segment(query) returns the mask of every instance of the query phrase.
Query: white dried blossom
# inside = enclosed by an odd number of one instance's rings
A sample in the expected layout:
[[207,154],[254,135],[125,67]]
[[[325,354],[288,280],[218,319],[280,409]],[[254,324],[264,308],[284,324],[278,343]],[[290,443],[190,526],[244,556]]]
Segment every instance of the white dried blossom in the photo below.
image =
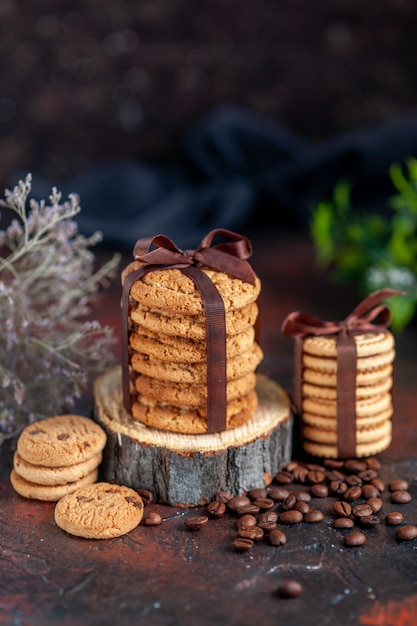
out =
[[98,231],[88,238],[78,233],[78,227],[73,218],[81,211],[77,194],[70,195],[67,201],[61,203],[61,193],[53,188],[48,202],[29,200],[32,179],[29,173],[12,191],[6,190],[0,205],[15,214],[5,229],[0,229],[0,322],[2,330],[0,337],[0,444],[7,437],[17,434],[25,425],[39,419],[71,409],[87,389],[92,377],[106,370],[115,360],[113,349],[115,341],[114,329],[108,326],[102,327],[98,321],[88,320],[93,299],[102,287],[108,287],[111,279],[115,278],[121,255],[116,254],[99,269],[95,268],[95,256],[89,249],[103,239]]

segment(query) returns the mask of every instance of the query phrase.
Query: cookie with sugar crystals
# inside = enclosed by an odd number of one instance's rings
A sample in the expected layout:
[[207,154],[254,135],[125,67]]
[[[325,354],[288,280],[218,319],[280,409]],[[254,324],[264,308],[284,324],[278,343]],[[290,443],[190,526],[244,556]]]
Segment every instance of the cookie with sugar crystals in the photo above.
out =
[[[394,347],[394,337],[388,330],[387,332],[369,333],[354,335],[354,339],[356,344],[357,357],[360,358],[385,353],[391,351]],[[333,336],[309,336],[303,340],[303,352],[313,355],[325,357],[336,357],[337,353],[337,339]]]
[[82,487],[95,483],[98,477],[98,467],[88,474],[77,480],[69,482],[65,484],[55,485],[46,485],[34,483],[27,480],[21,476],[13,468],[10,474],[10,481],[15,491],[24,498],[55,502],[64,496],[72,493]]
[[[377,396],[389,392],[392,387],[393,381],[391,375],[373,384],[363,385],[356,385],[356,399],[361,400]],[[302,382],[302,394],[304,398],[331,400],[335,400],[337,396],[336,383],[336,378],[334,386],[327,386],[318,384],[314,384],[306,382]]]
[[142,519],[144,510],[144,502],[138,493],[129,487],[105,482],[98,482],[93,485],[82,488],[67,496],[61,498],[55,507],[54,518],[57,525],[67,533],[80,537],[92,539],[108,539],[118,537],[128,533],[139,525]]
[[[178,363],[189,362],[195,363],[207,361],[207,345],[205,340],[201,341],[196,341],[180,337],[176,337],[138,328],[137,332],[130,333],[130,345],[132,349],[155,357],[163,361],[174,362]],[[236,335],[226,337],[226,356],[230,359],[242,354],[251,348],[255,338],[255,329],[251,327]]]
[[102,458],[101,452],[87,460],[82,462],[67,466],[59,466],[49,467],[30,463],[24,460],[16,450],[13,457],[13,466],[17,474],[29,482],[41,485],[64,485],[67,483],[76,481],[90,473],[100,465]]
[[[195,363],[191,362],[187,363],[177,363],[164,361],[153,357],[153,356],[137,351],[131,355],[131,366],[135,372],[159,379],[172,382],[189,383],[206,383],[207,377],[207,368],[205,362]],[[242,354],[227,360],[226,370],[227,380],[233,380],[254,371],[261,361],[263,357],[263,352],[258,343],[253,342],[251,348]]]
[[[197,407],[207,402],[207,384],[171,383],[142,375],[138,375],[135,380],[135,389],[142,395],[147,397],[152,400],[179,406]],[[256,388],[256,375],[253,371],[247,374],[234,380],[229,381],[226,385],[226,400],[229,401],[245,395]]]
[[[207,409],[206,405],[194,408],[178,406],[151,401],[147,398],[141,397],[132,404],[132,414],[133,418],[151,427],[173,432],[191,434],[202,434],[207,432]],[[254,389],[246,395],[230,401],[226,405],[226,430],[237,427],[249,420],[256,410],[258,399],[257,394]]]
[[[132,305],[130,312],[130,317],[133,323],[147,330],[165,335],[170,335],[198,341],[206,340],[206,320],[204,315],[176,315],[168,310],[151,309],[136,302],[136,305]],[[228,311],[226,318],[226,336],[239,334],[248,328],[255,325],[258,315],[258,306],[256,302],[252,302],[239,308]]]
[[23,459],[32,464],[50,467],[63,466],[69,466],[86,461],[103,451],[106,441],[106,433],[96,422],[89,418],[83,416],[67,414],[47,418],[26,426],[20,434],[17,443],[17,450]]
[[[391,434],[387,434],[380,439],[367,443],[356,443],[356,452],[355,456],[359,458],[372,456],[381,452],[387,449],[391,442]],[[338,448],[336,444],[319,443],[305,440],[303,444],[305,452],[313,456],[324,458],[338,458]]]
[[[133,283],[130,294],[133,299],[151,309],[166,310],[176,315],[180,314],[189,315],[204,315],[204,305],[198,289],[193,280],[192,280],[178,269],[160,269],[148,273],[139,280]],[[204,266],[200,268],[210,279],[217,289],[223,301],[226,312],[239,308],[256,301],[260,293],[261,285],[259,278],[255,276],[255,284],[248,283],[223,272],[213,270]],[[135,261],[128,265],[122,273],[122,284],[128,273],[138,269],[143,265],[139,262]]]
[[[392,406],[392,401],[390,392],[356,401],[356,418],[371,416],[379,414]],[[306,412],[322,416],[335,417],[337,416],[337,402],[338,401],[320,398],[304,397],[302,403],[302,407],[303,413]]]

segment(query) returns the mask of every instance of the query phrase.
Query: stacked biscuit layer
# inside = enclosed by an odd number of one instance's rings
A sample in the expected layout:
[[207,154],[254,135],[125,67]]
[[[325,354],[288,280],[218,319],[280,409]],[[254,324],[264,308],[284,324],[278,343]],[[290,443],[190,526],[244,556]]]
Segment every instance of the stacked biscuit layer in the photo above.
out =
[[[391,442],[393,408],[391,395],[393,366],[395,354],[393,335],[387,332],[363,334],[355,336],[357,356],[356,363],[356,456],[366,456],[380,452],[388,447]],[[318,456],[334,458],[338,456],[337,397],[337,355],[335,337],[307,337],[303,342],[301,403],[302,443],[306,452]]]
[[[129,361],[132,417],[147,425],[169,431],[194,434],[207,432],[207,362],[206,321],[202,299],[194,282],[178,269],[163,269],[151,272],[132,285],[130,295],[129,328]],[[260,282],[257,277],[255,285],[208,268],[201,268],[217,288],[224,303],[226,322],[226,429],[235,428],[251,418],[257,406],[256,381],[256,369],[264,355],[255,338],[255,324],[258,314],[257,298],[260,292]],[[139,262],[132,262],[123,273],[122,280],[130,272],[140,267]]]
[[106,441],[106,435],[103,429],[91,419],[76,415],[63,415],[48,418],[27,426],[21,433],[17,442],[17,448],[13,458],[13,468],[10,475],[11,484],[17,493],[26,498],[57,502],[61,497],[74,492],[80,488],[96,482],[98,477],[98,469],[102,459],[102,454]]

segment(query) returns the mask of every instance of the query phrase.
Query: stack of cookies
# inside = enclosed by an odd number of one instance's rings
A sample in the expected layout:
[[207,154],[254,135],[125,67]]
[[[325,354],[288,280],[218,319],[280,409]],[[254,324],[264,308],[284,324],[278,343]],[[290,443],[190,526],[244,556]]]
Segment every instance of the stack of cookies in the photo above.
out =
[[98,477],[98,469],[102,459],[102,454],[106,441],[106,435],[103,429],[94,421],[83,416],[73,415],[62,415],[50,417],[27,426],[21,433],[17,442],[17,448],[13,458],[13,468],[10,475],[11,484],[17,493],[26,498],[57,502],[63,496],[74,492],[81,487],[95,483]]
[[[132,285],[130,293],[129,328],[129,368],[131,403],[131,411],[133,418],[149,426],[169,431],[192,434],[198,434],[207,432],[207,360],[206,321],[202,299],[194,282],[178,269],[163,269],[150,272]],[[255,324],[258,314],[257,300],[260,293],[260,282],[257,277],[255,286],[222,272],[203,267],[202,271],[209,277],[221,295],[224,304],[226,321],[226,403],[226,429],[234,428],[248,421],[253,415],[257,406],[256,379],[255,371],[264,355],[255,337]],[[126,268],[121,277],[141,267],[140,263],[135,261]]]
[[[377,332],[355,336],[357,358],[356,364],[356,456],[368,456],[380,452],[388,447],[391,442],[392,424],[391,420],[393,411],[391,392],[393,380],[393,364],[395,353],[393,335],[389,332]],[[316,456],[334,458],[338,456],[337,409],[337,357],[335,337],[321,336],[309,336],[303,340],[301,398],[301,410],[302,444],[305,451]]]

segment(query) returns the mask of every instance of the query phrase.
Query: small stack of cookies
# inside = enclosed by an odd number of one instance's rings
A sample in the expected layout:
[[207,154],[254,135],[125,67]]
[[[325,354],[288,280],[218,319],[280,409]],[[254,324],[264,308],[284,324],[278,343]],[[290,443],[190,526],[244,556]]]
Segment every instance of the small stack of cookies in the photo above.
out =
[[[178,269],[162,269],[148,273],[133,284],[130,293],[129,330],[129,350],[131,411],[133,418],[149,426],[178,433],[198,434],[207,432],[207,362],[206,321],[202,299],[194,282]],[[226,410],[226,429],[232,429],[248,421],[253,415],[257,407],[256,378],[256,369],[264,356],[255,336],[255,325],[258,314],[257,302],[261,286],[257,277],[255,286],[222,272],[203,267],[202,271],[210,278],[223,299],[226,321],[226,355],[227,359]],[[122,282],[127,274],[142,266],[135,260],[122,273]]]
[[47,418],[32,424],[23,429],[17,441],[17,448],[13,458],[13,468],[10,475],[11,484],[18,494],[26,498],[49,501],[57,501],[62,497],[97,481],[98,471],[107,437],[103,429],[91,419],[77,415],[62,415]]
[[[355,336],[357,358],[356,377],[356,456],[369,456],[380,452],[390,446],[392,435],[392,419],[393,410],[391,393],[393,381],[393,365],[395,352],[393,335],[389,332],[377,332]],[[302,444],[305,451],[316,456],[334,458],[338,457],[337,408],[337,350],[335,337],[319,336],[310,336],[303,340],[301,403]]]

